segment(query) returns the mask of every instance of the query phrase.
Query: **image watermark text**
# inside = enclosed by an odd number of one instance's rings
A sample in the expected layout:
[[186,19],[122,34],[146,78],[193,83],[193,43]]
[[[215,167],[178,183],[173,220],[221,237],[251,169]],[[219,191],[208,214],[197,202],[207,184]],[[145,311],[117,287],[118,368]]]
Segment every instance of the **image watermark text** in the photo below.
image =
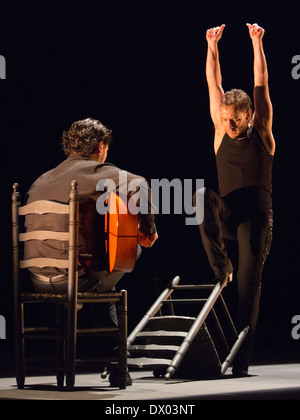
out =
[[291,334],[293,339],[296,340],[300,339],[300,315],[294,315],[291,322],[294,327],[292,329]]
[[4,316],[0,315],[0,337],[1,341],[2,339],[6,339],[6,320]]
[[[117,191],[120,196],[129,197],[127,205],[128,210],[131,214],[159,214],[168,215],[172,214],[179,215],[185,215],[185,225],[198,225],[203,222],[204,212],[204,179],[198,179],[194,180],[190,179],[174,179],[170,180],[166,179],[152,179],[150,184],[143,178],[134,178],[128,182],[128,173],[125,171],[120,171],[117,185],[112,179],[105,179],[101,180],[97,183],[96,190],[102,193],[99,197],[96,203],[97,213],[104,215],[107,211],[107,200],[109,193]],[[110,213],[116,213],[116,203],[110,203]],[[126,213],[127,209],[121,210]]]
[[6,79],[6,60],[4,56],[0,55],[0,79]]
[[292,64],[296,65],[292,68],[292,77],[295,81],[296,80],[300,79],[300,55],[296,55],[292,57]]

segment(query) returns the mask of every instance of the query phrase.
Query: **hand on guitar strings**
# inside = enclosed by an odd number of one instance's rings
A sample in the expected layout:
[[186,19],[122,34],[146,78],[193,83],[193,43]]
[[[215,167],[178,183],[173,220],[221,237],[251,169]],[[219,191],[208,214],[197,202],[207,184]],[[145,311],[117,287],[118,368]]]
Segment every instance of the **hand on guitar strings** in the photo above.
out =
[[138,243],[142,246],[147,248],[152,247],[155,242],[158,238],[158,234],[156,233],[153,235],[147,235],[140,232],[138,234]]

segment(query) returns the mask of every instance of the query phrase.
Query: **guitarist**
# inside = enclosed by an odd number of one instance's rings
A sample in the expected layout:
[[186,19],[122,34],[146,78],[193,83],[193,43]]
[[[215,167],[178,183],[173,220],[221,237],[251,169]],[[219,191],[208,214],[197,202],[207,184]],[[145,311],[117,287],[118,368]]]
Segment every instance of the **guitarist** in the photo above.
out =
[[[100,180],[107,179],[113,181],[117,191],[125,187],[118,183],[125,177],[119,177],[121,170],[112,164],[106,162],[109,146],[112,140],[111,131],[98,120],[88,118],[84,120],[74,122],[68,131],[64,131],[62,138],[62,147],[67,159],[51,170],[43,174],[36,180],[27,193],[27,203],[38,200],[51,200],[68,203],[71,180],[76,179],[78,183],[79,199],[79,260],[81,265],[79,275],[79,292],[86,292],[96,288],[99,292],[112,290],[124,273],[107,271],[107,262],[105,252],[104,225],[104,216],[99,214],[96,209],[96,203],[101,192],[97,191],[97,185]],[[56,268],[35,268],[31,270],[34,289],[39,292],[52,293],[65,293],[67,289],[67,274],[64,270]],[[158,238],[155,225],[154,216],[151,211],[151,192],[145,179],[136,175],[127,172],[126,180],[128,184],[133,180],[140,180],[139,185],[143,188],[147,187],[148,191],[143,191],[144,196],[149,197],[147,214],[139,214],[138,244],[144,247],[151,247]],[[50,240],[46,241],[33,241],[27,242],[25,250],[25,258],[45,257],[63,259],[66,252],[66,245],[62,242]],[[67,224],[66,216],[48,215],[28,215],[26,219],[26,230],[52,230],[64,231]],[[137,254],[141,253],[139,246]]]
[[[80,266],[78,278],[79,292],[87,292],[93,290],[103,292],[112,290],[125,273],[121,272],[108,272],[105,245],[104,221],[105,217],[97,212],[96,204],[101,192],[97,191],[98,182],[103,179],[113,181],[116,187],[116,193],[120,189],[125,190],[124,185],[119,185],[120,175],[121,170],[112,164],[106,162],[108,149],[112,139],[111,131],[98,120],[89,118],[73,123],[68,131],[64,131],[62,138],[62,148],[67,158],[55,168],[43,174],[36,180],[27,193],[27,203],[38,200],[52,200],[64,203],[68,203],[71,182],[74,178],[78,182],[79,200],[79,258]],[[142,195],[148,198],[148,211],[138,215],[139,221],[137,258],[140,253],[140,247],[152,247],[158,237],[151,205],[151,192],[145,179],[136,175],[127,172],[126,180],[128,184],[133,180],[142,181],[137,184],[147,190]],[[33,287],[37,292],[46,293],[67,293],[67,275],[66,270],[55,268],[35,268],[30,270]],[[25,259],[40,257],[63,259],[68,251],[67,245],[63,242],[54,240],[40,241],[31,240],[26,243],[25,252]],[[27,231],[36,230],[50,230],[65,231],[68,224],[67,215],[27,215],[25,222]],[[118,321],[115,305],[104,305],[88,304],[93,324],[105,327],[117,325]],[[100,346],[105,355],[114,348],[114,343],[101,340]],[[116,372],[112,371],[109,378],[111,386],[118,386],[118,376]],[[127,385],[131,385],[132,381],[128,373],[127,380]]]

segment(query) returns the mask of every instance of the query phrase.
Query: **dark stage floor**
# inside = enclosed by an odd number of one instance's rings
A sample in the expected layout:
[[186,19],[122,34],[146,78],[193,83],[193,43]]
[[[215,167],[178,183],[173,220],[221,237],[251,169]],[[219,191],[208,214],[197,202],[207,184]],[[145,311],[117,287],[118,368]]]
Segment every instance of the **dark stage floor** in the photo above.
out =
[[[131,373],[133,380],[133,385],[124,390],[109,387],[108,379],[101,379],[99,374],[81,374],[76,376],[76,386],[74,392],[59,392],[56,387],[54,377],[31,377],[26,379],[26,386],[24,390],[17,390],[14,378],[0,378],[0,399],[27,400],[100,400],[105,401],[104,405],[106,410],[117,409],[118,405],[117,400],[124,406],[124,401],[136,401],[131,404],[137,407],[140,400],[141,411],[158,409],[161,401],[168,400],[169,410],[187,409],[192,411],[197,409],[197,400],[300,400],[300,364],[278,364],[276,365],[260,365],[251,367],[247,378],[233,378],[229,369],[223,379],[197,381],[172,379],[168,381],[164,379],[158,379],[154,378],[151,371],[136,371]],[[195,406],[187,407],[187,400],[194,400],[190,404]]]

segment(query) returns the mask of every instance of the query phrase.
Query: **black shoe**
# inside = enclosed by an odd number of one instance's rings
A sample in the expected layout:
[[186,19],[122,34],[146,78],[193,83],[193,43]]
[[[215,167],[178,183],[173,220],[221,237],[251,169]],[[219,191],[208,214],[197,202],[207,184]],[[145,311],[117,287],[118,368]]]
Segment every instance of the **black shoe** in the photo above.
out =
[[[120,379],[119,374],[117,369],[112,369],[109,377],[110,387],[120,387]],[[127,370],[126,379],[126,386],[131,386],[133,382],[131,377],[128,371]]]
[[233,277],[233,273],[232,272],[230,273],[226,273],[214,278],[214,284],[220,283],[223,284],[224,282],[228,283],[232,282]]
[[237,378],[241,378],[249,376],[248,375],[248,368],[235,368],[233,367],[232,371],[233,377]]

